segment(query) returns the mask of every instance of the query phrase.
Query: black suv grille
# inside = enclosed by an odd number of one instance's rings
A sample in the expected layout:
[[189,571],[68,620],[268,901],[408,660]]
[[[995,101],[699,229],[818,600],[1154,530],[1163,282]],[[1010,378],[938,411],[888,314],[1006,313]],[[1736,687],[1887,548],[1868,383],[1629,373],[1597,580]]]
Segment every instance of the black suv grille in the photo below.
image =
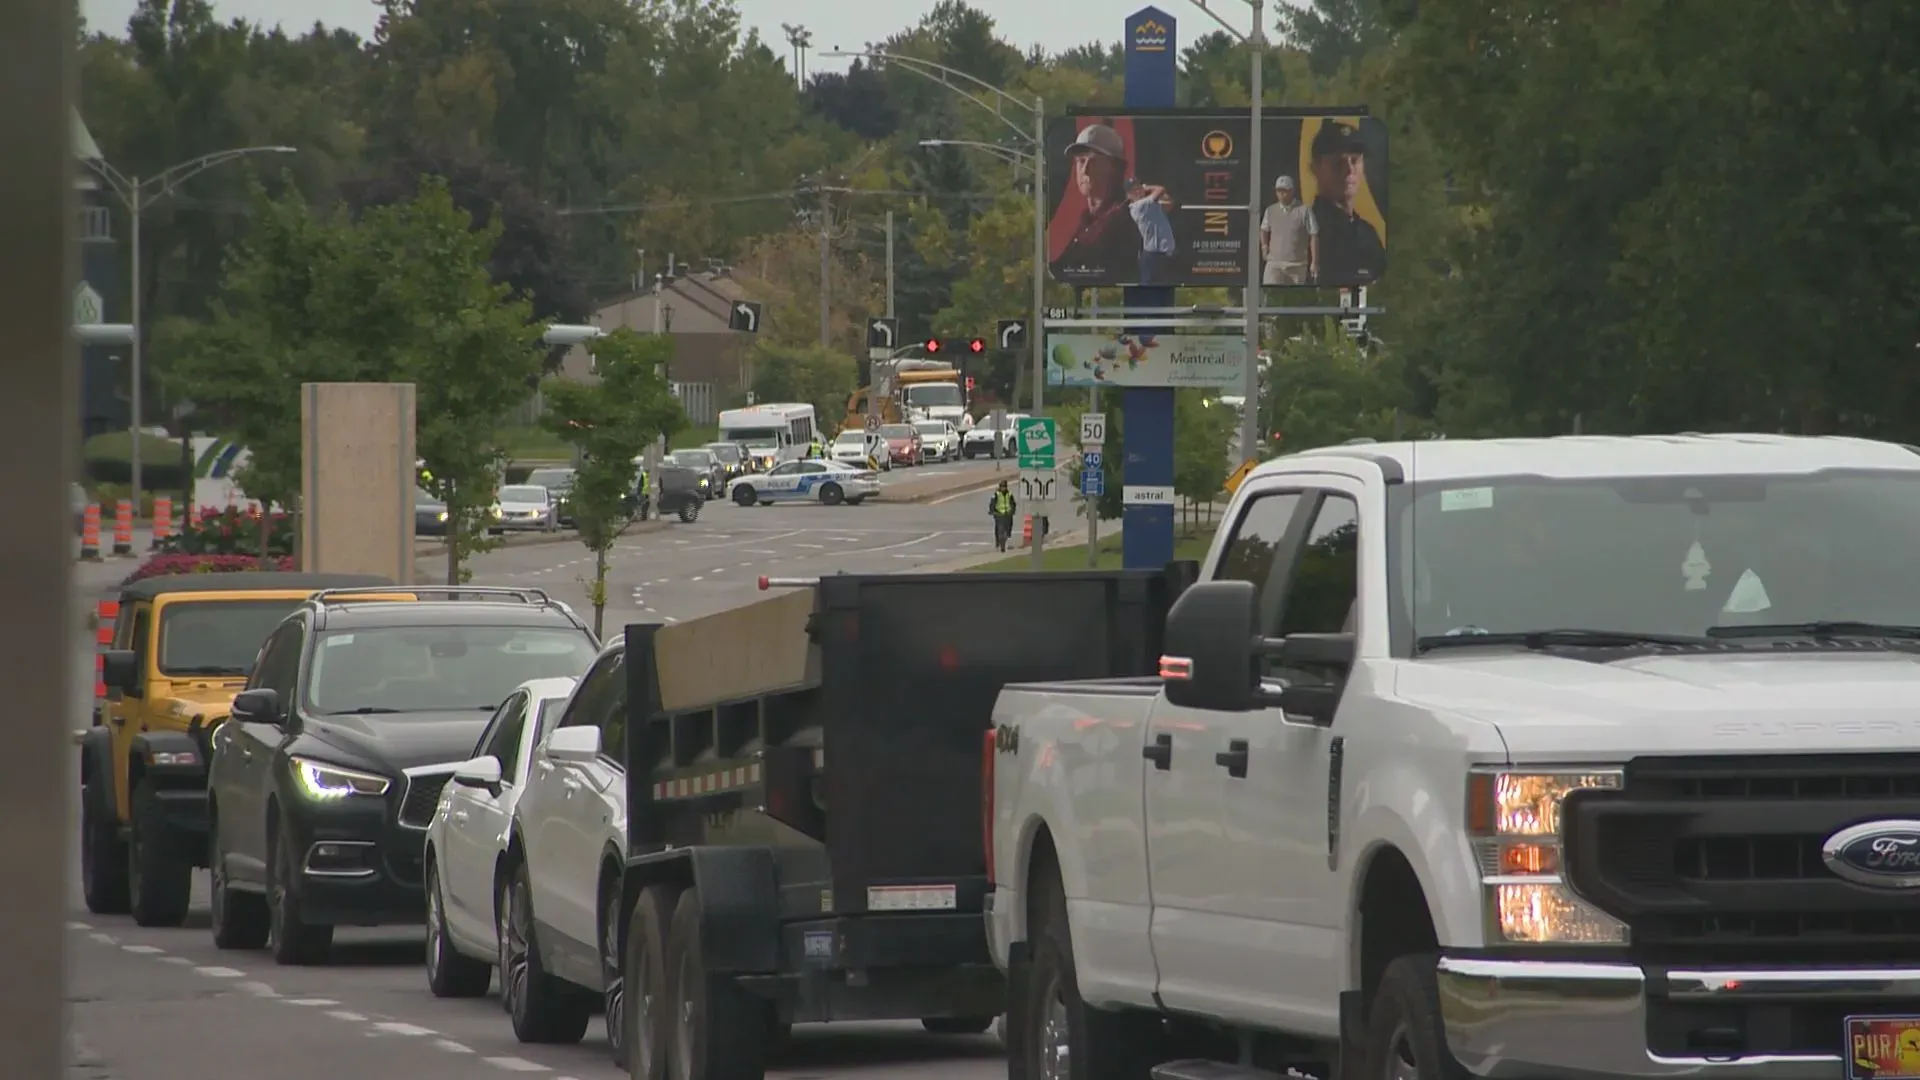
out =
[[1864,820],[1920,818],[1920,755],[1848,755],[1813,757],[1641,758],[1628,764],[1624,786],[1617,790],[1584,790],[1569,797],[1564,813],[1569,881],[1588,900],[1629,924],[1634,951],[1654,962],[1759,962],[1884,963],[1920,959],[1920,906],[1912,894],[1862,887],[1835,876],[1820,856],[1827,836]]
[[445,773],[426,775],[416,775],[409,778],[398,821],[403,825],[423,829],[429,825],[437,808],[441,793],[453,775],[450,771]]

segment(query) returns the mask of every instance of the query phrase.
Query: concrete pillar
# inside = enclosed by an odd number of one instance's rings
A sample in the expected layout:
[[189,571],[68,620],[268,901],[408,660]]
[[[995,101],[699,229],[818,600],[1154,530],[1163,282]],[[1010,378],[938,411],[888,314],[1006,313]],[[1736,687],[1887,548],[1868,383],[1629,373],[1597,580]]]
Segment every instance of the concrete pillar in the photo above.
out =
[[378,574],[407,585],[415,582],[415,386],[401,383],[310,383],[302,385],[302,498],[299,545],[301,568],[309,572]]

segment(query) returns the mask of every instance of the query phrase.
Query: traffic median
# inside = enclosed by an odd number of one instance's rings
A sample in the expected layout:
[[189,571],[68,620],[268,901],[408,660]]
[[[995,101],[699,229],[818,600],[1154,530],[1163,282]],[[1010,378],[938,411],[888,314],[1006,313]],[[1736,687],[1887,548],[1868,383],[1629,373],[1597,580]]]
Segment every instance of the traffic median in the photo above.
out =
[[1012,479],[1016,474],[1009,472],[987,472],[983,470],[969,470],[961,473],[897,481],[884,485],[873,500],[883,503],[926,504],[991,488],[1002,479]]
[[[579,542],[579,534],[571,529],[562,529],[552,532],[508,533],[488,538],[492,549],[534,547],[569,542]],[[446,542],[443,536],[422,537],[416,536],[415,556],[442,554],[446,553]],[[621,535],[627,537],[659,531],[674,523],[658,519],[631,524]]]

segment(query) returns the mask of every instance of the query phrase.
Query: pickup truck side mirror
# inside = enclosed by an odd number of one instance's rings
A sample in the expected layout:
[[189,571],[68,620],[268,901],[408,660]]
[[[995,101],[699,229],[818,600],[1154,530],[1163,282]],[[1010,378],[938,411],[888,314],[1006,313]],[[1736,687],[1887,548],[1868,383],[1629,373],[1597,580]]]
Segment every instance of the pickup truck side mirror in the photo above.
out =
[[276,725],[282,723],[282,708],[277,691],[269,688],[258,688],[243,691],[234,698],[231,708],[231,718],[242,723],[260,723]]
[[128,693],[135,690],[138,682],[138,666],[136,653],[131,650],[108,650],[102,653],[102,682],[108,689]]
[[1352,633],[1299,633],[1276,639],[1267,639],[1260,650],[1263,655],[1275,658],[1283,667],[1327,676],[1323,682],[1303,682],[1288,686],[1279,697],[1278,703],[1283,710],[1308,718],[1323,726],[1333,722],[1346,676],[1350,670],[1355,656],[1356,640]]
[[1252,582],[1220,580],[1196,584],[1186,589],[1170,609],[1166,623],[1160,672],[1169,702],[1183,707],[1226,712],[1247,712],[1261,705],[1256,657],[1259,643],[1257,588]]

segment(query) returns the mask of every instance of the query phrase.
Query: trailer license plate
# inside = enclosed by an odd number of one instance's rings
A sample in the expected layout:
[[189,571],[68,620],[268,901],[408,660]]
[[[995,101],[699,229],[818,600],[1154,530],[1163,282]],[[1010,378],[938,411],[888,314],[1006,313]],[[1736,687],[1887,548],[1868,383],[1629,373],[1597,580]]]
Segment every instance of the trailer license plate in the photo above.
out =
[[1920,1016],[1850,1016],[1844,1021],[1848,1055],[1847,1080],[1920,1080]]
[[873,886],[867,890],[867,910],[872,911],[920,911],[955,910],[957,906],[956,886],[950,885],[919,885]]

